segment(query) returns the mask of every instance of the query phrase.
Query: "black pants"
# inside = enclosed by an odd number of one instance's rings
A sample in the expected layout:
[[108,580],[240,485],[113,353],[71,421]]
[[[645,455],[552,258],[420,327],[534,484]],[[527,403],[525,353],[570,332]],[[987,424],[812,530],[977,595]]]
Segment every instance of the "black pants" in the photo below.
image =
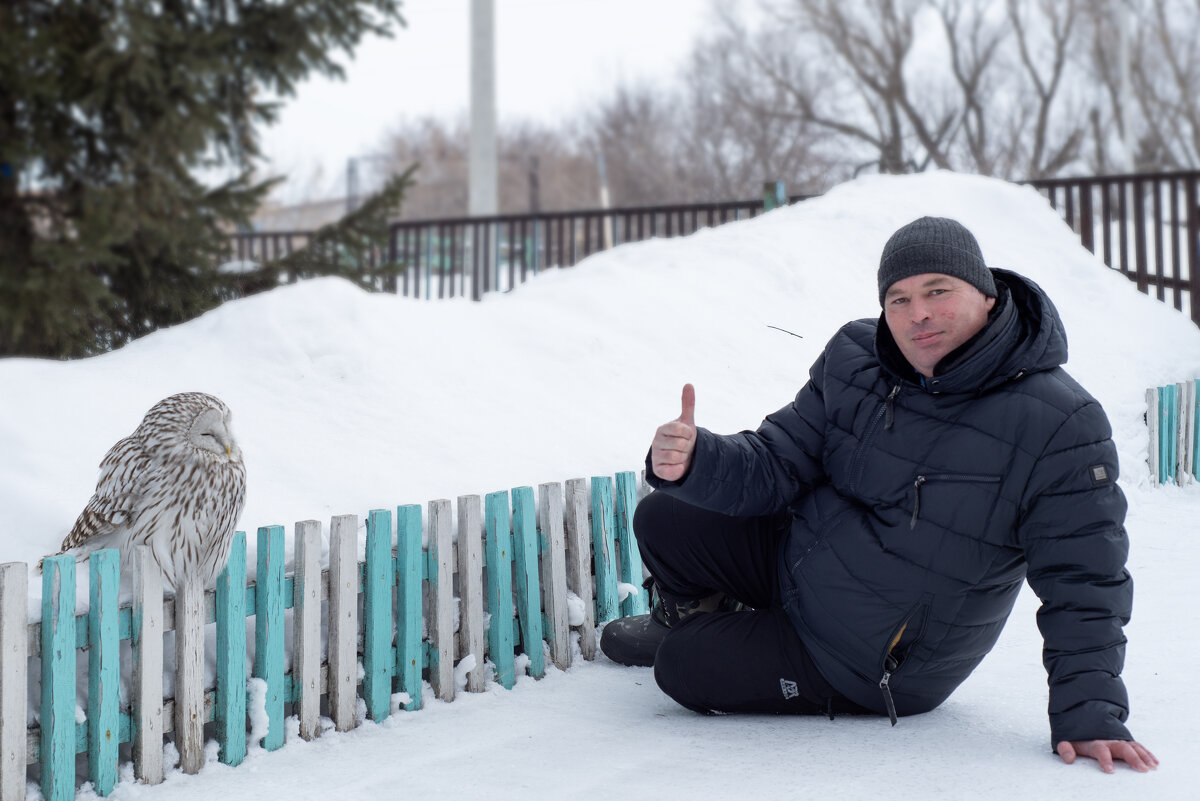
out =
[[635,511],[634,528],[644,563],[666,600],[695,600],[720,592],[752,607],[753,611],[700,613],[691,615],[670,630],[655,656],[654,675],[661,690],[682,705],[697,712],[810,714],[847,712],[858,713],[867,711],[837,693],[820,674],[781,604],[778,571],[780,541],[788,533],[789,515],[746,518],[728,517],[692,506],[657,491],[642,499]]

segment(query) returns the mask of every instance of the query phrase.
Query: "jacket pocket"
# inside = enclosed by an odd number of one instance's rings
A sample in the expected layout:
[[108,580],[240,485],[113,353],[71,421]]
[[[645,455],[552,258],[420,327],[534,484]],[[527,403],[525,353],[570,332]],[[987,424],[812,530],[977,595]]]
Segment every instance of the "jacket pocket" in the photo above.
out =
[[922,498],[922,491],[927,485],[940,484],[971,484],[975,485],[988,484],[999,484],[1002,478],[997,475],[961,473],[945,474],[937,474],[931,473],[918,475],[913,482],[914,496],[913,511],[910,523],[910,530],[915,529],[920,515]]
[[914,648],[924,635],[929,615],[931,597],[927,593],[893,630],[889,636],[879,665],[880,673],[879,687],[892,725],[896,725],[898,718],[891,690],[891,682],[893,677],[906,663]]
[[867,456],[881,421],[885,423],[885,429],[890,429],[893,421],[894,403],[901,389],[901,384],[897,383],[875,410],[866,428],[851,460],[848,487],[850,494],[854,494],[860,482],[866,466]]

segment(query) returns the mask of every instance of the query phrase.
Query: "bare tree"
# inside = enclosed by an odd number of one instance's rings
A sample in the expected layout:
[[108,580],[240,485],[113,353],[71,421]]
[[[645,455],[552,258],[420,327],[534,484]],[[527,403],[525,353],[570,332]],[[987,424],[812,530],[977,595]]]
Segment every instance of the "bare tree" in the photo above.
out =
[[763,59],[773,62],[775,75],[792,68],[794,44],[787,32],[767,30],[759,34],[753,47],[742,46],[748,32],[729,20],[723,32],[695,49],[689,64],[690,83],[683,99],[684,127],[681,145],[689,171],[695,200],[755,197],[765,180],[782,180],[792,192],[811,193],[822,191],[831,181],[849,174],[828,151],[832,137],[828,131],[805,120],[790,107],[786,85],[765,75],[758,65]]
[[[1019,180],[1126,167],[1116,155],[1135,132],[1138,169],[1200,166],[1200,0],[761,0],[760,25],[748,25],[732,4],[714,3],[717,30],[695,46],[678,87],[621,86],[591,114],[570,126],[508,125],[499,139],[501,211],[508,212],[597,207],[604,172],[612,204],[625,206],[706,201],[757,196],[764,180],[784,180],[792,191],[818,192],[865,169],[894,174],[943,167]],[[417,184],[406,200],[405,217],[455,216],[466,213],[466,126],[424,120],[403,125],[391,138],[392,173],[418,162]],[[1128,70],[1123,69],[1118,52],[1128,52]]]
[[[906,79],[905,68],[914,44],[914,17],[924,0],[797,0],[799,15],[795,20],[799,31],[810,30],[819,38],[821,48],[841,66],[860,102],[860,112],[865,110],[869,123],[858,123],[856,135],[876,144],[879,155],[878,166],[881,172],[905,172],[924,169],[931,165],[944,168],[951,167],[947,146],[954,131],[957,114],[931,94],[916,98]],[[846,124],[814,109],[814,120],[834,127]],[[863,118],[852,113],[837,113],[841,120]]]
[[[773,111],[746,108],[762,119],[774,115],[803,130],[813,152],[826,152],[854,172],[867,168],[890,173],[954,167],[952,153],[963,115],[945,92],[945,85],[910,84],[916,32],[915,19],[927,0],[794,0],[764,6],[769,24],[753,34],[727,15],[722,21],[728,37],[754,72],[774,85],[774,94],[760,97],[774,104]],[[963,60],[962,80],[973,81]]]
[[[1057,174],[1077,162],[1087,130],[1074,89],[1078,81],[1070,55],[1081,43],[1079,27],[1085,0],[792,0],[770,4],[776,24],[793,43],[791,57],[771,49],[769,37],[741,35],[741,46],[759,51],[753,58],[758,69],[786,90],[780,113],[828,131],[849,153],[865,146],[872,154],[872,163],[880,172],[908,172],[930,168],[963,169],[1006,177],[1029,178]],[[945,63],[936,65],[937,47],[921,17],[927,10],[936,15],[944,39]]]
[[552,128],[544,125],[526,122],[504,127],[499,138],[499,180],[501,189],[500,208],[503,213],[588,208],[599,206],[599,178],[594,160],[580,143],[580,137],[563,127]]
[[406,194],[401,211],[403,218],[412,219],[459,216],[465,215],[467,207],[467,130],[464,121],[449,124],[431,117],[402,122],[387,136],[381,151],[388,157],[384,163],[372,162],[371,169],[395,175],[413,165],[417,166],[413,185]]
[[1100,0],[1087,10],[1090,36],[1084,67],[1085,75],[1102,90],[1094,99],[1088,118],[1090,129],[1090,153],[1086,156],[1091,171],[1102,174],[1129,167],[1111,154],[1114,148],[1124,149],[1130,109],[1126,108],[1122,74],[1120,14],[1124,13],[1124,0]]
[[1145,123],[1139,139],[1147,166],[1177,168],[1200,166],[1200,40],[1196,33],[1200,28],[1200,0],[1151,0],[1148,8],[1138,15],[1143,27],[1133,59],[1133,82]]
[[998,53],[1012,30],[1004,22],[991,21],[987,12],[990,4],[969,0],[939,0],[934,7],[941,21],[949,51],[950,68],[961,93],[961,137],[967,163],[980,173],[986,175],[1010,175],[1018,159],[1020,137],[1009,119],[1007,125],[997,119],[995,100],[999,91],[997,76]]
[[[552,209],[590,208],[599,205],[598,181],[594,161],[584,152],[573,137],[563,130],[527,122],[505,125],[498,135],[498,156],[499,211],[505,215]],[[418,219],[466,216],[468,203],[468,134],[465,121],[449,124],[434,118],[403,122],[388,135],[382,151],[389,157],[383,162],[372,162],[370,166],[378,173],[398,174],[411,165],[417,165],[413,187],[407,191],[402,209],[402,219]]]
[[[1091,40],[1085,72],[1103,91],[1103,100],[1092,112],[1093,123],[1091,168],[1098,172],[1132,168],[1140,170],[1194,168],[1200,165],[1200,46],[1194,31],[1200,28],[1200,0],[1104,0],[1090,7]],[[1132,142],[1125,159],[1109,158],[1111,148],[1124,147],[1126,142]],[[1120,58],[1123,42],[1126,49],[1126,59]]]
[[634,206],[685,202],[688,197],[687,178],[688,167],[681,158],[678,145],[681,132],[679,102],[676,97],[647,86],[622,86],[585,121],[585,137],[592,156],[605,171],[612,204]]
[[[1056,103],[1068,65],[1068,55],[1076,40],[1074,34],[1081,16],[1082,0],[1008,0],[1008,15],[1013,28],[1021,63],[1032,90],[1029,101],[1033,108],[1034,121],[1030,137],[1026,178],[1052,177],[1078,158],[1087,127],[1074,115],[1064,113],[1055,118]],[[1035,41],[1030,19],[1034,14],[1047,36],[1041,42]],[[1049,58],[1038,58],[1037,53],[1048,52]]]

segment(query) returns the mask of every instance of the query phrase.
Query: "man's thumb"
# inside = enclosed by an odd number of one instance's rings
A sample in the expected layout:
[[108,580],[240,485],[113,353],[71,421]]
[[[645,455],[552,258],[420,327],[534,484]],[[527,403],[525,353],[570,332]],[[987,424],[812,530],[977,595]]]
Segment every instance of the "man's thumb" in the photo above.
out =
[[694,418],[695,398],[695,391],[693,385],[689,383],[684,385],[681,399],[682,411],[679,420],[694,428],[695,426]]

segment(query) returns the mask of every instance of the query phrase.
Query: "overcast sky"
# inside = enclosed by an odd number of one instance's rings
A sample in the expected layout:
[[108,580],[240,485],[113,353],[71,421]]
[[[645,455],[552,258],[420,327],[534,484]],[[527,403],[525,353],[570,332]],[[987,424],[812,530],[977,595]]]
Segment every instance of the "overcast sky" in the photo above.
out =
[[[292,176],[280,196],[341,191],[347,158],[378,151],[387,134],[399,121],[432,115],[448,119],[467,116],[469,96],[469,0],[404,0],[403,11],[407,24],[392,39],[370,38],[360,45],[353,60],[346,62],[346,81],[314,77],[300,86],[296,96],[286,100],[278,124],[263,130],[263,144],[271,172]],[[695,40],[713,24],[712,0],[495,0],[497,109],[500,125],[525,118],[550,123],[585,112],[623,83],[670,82],[677,77]],[[747,6],[751,0],[718,0],[725,6]]]

